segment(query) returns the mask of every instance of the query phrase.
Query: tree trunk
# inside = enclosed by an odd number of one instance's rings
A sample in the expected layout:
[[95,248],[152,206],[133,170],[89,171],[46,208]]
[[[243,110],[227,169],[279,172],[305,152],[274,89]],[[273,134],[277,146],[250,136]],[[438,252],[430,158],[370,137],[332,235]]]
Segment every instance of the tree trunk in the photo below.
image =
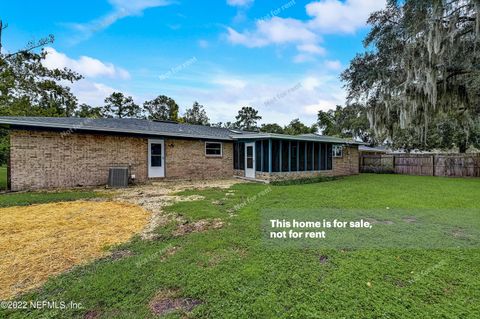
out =
[[459,153],[463,153],[462,154],[466,153],[466,152],[468,148],[468,146],[466,142],[463,141],[459,143]]

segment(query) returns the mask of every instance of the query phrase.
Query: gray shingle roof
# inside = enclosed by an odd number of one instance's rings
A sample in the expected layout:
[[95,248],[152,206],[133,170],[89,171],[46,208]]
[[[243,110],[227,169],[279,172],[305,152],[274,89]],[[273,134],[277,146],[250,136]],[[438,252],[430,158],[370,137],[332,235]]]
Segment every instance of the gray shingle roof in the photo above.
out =
[[116,132],[136,134],[162,136],[185,137],[190,137],[208,139],[231,140],[230,136],[237,134],[248,134],[248,132],[240,131],[232,131],[228,129],[197,125],[192,125],[136,119],[123,119],[103,118],[99,119],[54,117],[0,117],[0,124],[5,124],[34,127],[55,128],[69,130],[83,130],[109,132]]
[[252,139],[264,139],[268,138],[286,140],[312,141],[317,142],[322,142],[338,144],[347,144],[362,145],[366,143],[345,139],[330,136],[315,134],[291,135],[268,133],[252,133],[247,135],[240,135],[232,136],[233,139],[247,140]]
[[139,119],[120,119],[106,118],[96,119],[65,117],[0,117],[0,124],[44,128],[50,128],[70,130],[108,132],[112,132],[154,136],[160,136],[181,137],[205,139],[220,140],[251,139],[263,139],[268,138],[290,140],[312,141],[343,144],[364,144],[364,143],[328,136],[313,134],[298,135],[296,136],[290,135],[243,131],[197,125],[181,124],[166,122],[162,122]]

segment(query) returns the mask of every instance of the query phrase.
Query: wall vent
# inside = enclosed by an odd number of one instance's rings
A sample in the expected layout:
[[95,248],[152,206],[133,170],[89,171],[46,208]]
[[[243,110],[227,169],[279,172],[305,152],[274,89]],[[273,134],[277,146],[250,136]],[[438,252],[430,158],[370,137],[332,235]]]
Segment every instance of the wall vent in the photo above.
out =
[[128,187],[129,174],[129,170],[128,167],[111,167],[109,169],[108,186],[114,188],[124,188]]

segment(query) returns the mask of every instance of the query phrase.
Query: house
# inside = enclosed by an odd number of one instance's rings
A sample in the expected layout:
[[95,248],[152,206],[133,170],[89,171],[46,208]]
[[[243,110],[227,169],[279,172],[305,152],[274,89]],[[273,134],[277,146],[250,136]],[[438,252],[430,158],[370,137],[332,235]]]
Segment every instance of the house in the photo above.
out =
[[204,126],[137,119],[98,119],[31,117],[0,117],[0,126],[10,129],[10,156],[9,175],[10,189],[14,191],[37,189],[103,185],[107,183],[109,167],[128,167],[131,178],[140,183],[150,180],[205,179],[240,177],[269,181],[283,179],[311,177],[321,175],[333,176],[358,174],[358,143],[337,138],[313,134],[298,136],[249,132]]
[[381,155],[386,154],[390,151],[384,146],[371,147],[364,145],[360,145],[359,148],[360,157],[362,155]]

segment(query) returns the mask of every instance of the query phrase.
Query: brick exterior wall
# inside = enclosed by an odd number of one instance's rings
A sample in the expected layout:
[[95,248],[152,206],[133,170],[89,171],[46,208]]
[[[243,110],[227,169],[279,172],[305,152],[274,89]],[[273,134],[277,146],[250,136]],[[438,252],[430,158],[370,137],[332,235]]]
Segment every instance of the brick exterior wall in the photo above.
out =
[[116,165],[130,166],[131,174],[135,174],[138,181],[145,181],[147,177],[147,140],[143,138],[90,134],[79,134],[75,133],[62,135],[58,132],[38,131],[26,131],[12,130],[10,135],[11,155],[11,190],[16,191],[23,190],[103,185],[107,183],[109,167]]
[[165,139],[165,149],[166,157],[165,172],[167,179],[215,179],[232,178],[233,174],[233,142],[223,142],[223,157],[213,157],[205,156],[205,141],[199,140],[183,140]]
[[[130,166],[131,174],[135,174],[136,182],[146,182],[148,178],[148,138],[92,134],[75,133],[62,135],[58,132],[12,130],[10,136],[11,156],[11,190],[15,191],[54,188],[65,188],[81,186],[95,186],[107,184],[109,167],[117,165]],[[233,144],[229,142],[223,142],[223,157],[205,157],[204,141],[198,140],[165,139],[165,171],[166,179],[190,179],[231,178],[233,174]]]
[[[285,172],[274,172],[270,173],[262,172],[256,172],[256,179],[269,181],[309,178],[320,176],[345,176],[359,174],[359,155],[358,146],[345,146],[343,149],[343,157],[338,158],[334,156],[332,166],[333,170],[317,171]],[[244,170],[235,170],[235,176],[239,176],[244,177],[245,175]]]
[[350,147],[344,146],[343,149],[343,157],[339,158],[333,158],[333,176],[343,176],[359,174],[359,154],[358,145],[354,146],[348,146]]
[[[135,175],[136,181],[141,183],[148,181],[148,139],[143,137],[136,137],[78,133],[62,134],[58,132],[41,131],[12,130],[10,136],[10,172],[11,190],[15,191],[54,188],[65,188],[81,186],[95,186],[107,184],[109,167],[120,165],[130,167],[130,172]],[[230,178],[234,176],[244,176],[244,171],[233,170],[233,142],[223,142],[223,157],[211,157],[205,156],[205,140],[173,139],[165,138],[165,180],[208,179]],[[326,176],[341,176],[359,174],[359,154],[357,146],[344,147],[343,158],[333,158],[333,170],[327,171],[269,173],[256,172],[256,178],[266,180],[274,180],[303,178],[321,175]]]

